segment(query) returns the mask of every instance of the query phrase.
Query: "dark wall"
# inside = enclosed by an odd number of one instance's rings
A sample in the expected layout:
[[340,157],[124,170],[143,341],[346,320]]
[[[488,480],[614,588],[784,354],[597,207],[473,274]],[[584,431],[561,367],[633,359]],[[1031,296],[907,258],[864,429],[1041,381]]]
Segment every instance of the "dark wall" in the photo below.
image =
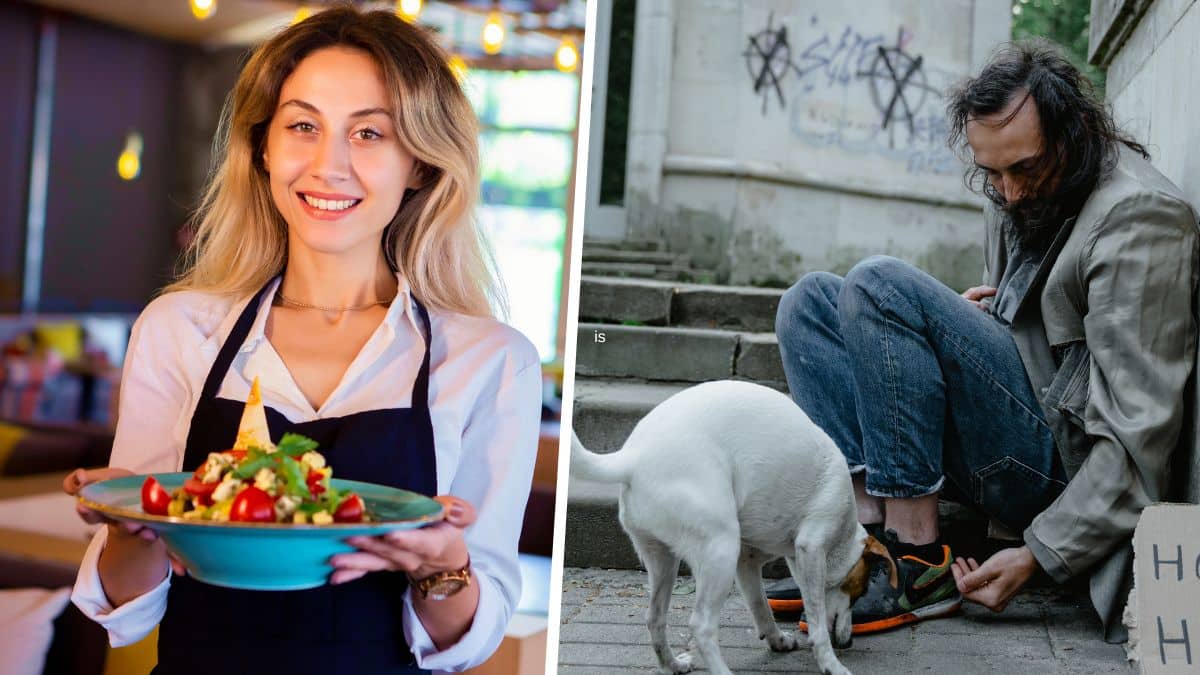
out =
[[20,310],[28,191],[28,183],[35,81],[38,16],[34,10],[22,5],[0,4],[0,72],[4,75],[5,95],[0,97],[0,120],[4,121],[0,134],[0,313]]
[[[175,236],[185,217],[190,196],[179,193],[178,124],[182,65],[191,48],[135,34],[68,15],[59,15],[59,24],[41,301],[41,311],[137,311],[168,278],[177,254]],[[144,140],[140,177],[126,182],[117,175],[116,164],[128,132],[137,130]]]

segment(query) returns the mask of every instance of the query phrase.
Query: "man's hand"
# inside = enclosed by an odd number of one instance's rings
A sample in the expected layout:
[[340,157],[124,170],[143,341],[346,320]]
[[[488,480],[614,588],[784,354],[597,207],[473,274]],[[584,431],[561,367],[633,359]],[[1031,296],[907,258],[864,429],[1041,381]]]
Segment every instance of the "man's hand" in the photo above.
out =
[[952,565],[952,572],[959,590],[965,599],[982,605],[996,612],[1003,611],[1009,602],[1037,571],[1039,566],[1031,551],[1025,546],[998,551],[981,565],[972,558],[957,558]]
[[961,295],[981,310],[985,310],[986,306],[981,302],[983,298],[995,296],[997,292],[996,288],[988,286],[979,286],[970,288]]

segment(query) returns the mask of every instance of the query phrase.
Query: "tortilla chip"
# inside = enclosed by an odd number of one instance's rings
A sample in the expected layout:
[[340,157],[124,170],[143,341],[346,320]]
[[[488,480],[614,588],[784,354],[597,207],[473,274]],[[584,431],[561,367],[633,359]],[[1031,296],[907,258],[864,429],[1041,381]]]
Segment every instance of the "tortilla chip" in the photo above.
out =
[[275,451],[275,446],[271,441],[265,410],[261,395],[258,378],[255,377],[243,411],[235,444],[235,449],[247,449],[251,447],[257,447],[270,452]]

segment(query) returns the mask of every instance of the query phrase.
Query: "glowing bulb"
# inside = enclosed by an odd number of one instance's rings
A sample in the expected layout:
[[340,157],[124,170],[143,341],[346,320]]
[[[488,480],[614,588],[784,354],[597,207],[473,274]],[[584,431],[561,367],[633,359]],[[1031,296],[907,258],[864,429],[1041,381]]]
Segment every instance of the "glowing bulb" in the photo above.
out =
[[293,25],[301,22],[309,18],[314,14],[314,10],[310,7],[304,6],[300,6],[296,11],[291,22]]
[[468,73],[468,66],[464,59],[458,55],[452,55],[448,61],[448,66],[456,79],[461,83],[465,81]]
[[217,0],[190,0],[190,4],[191,10],[195,18],[199,20],[204,20],[210,17],[216,10]]
[[579,56],[578,51],[573,41],[569,38],[564,37],[555,53],[555,63],[558,70],[565,73],[572,72],[577,68],[579,61]]
[[491,12],[486,22],[482,32],[482,45],[485,52],[492,55],[496,54],[500,52],[505,38],[505,31],[499,12]]
[[423,0],[397,0],[396,5],[396,12],[398,16],[406,21],[412,22],[416,20],[420,14],[423,6]]
[[140,157],[143,147],[143,141],[141,135],[136,132],[130,132],[127,136],[125,146],[117,161],[117,172],[122,179],[128,181],[134,180],[140,173]]

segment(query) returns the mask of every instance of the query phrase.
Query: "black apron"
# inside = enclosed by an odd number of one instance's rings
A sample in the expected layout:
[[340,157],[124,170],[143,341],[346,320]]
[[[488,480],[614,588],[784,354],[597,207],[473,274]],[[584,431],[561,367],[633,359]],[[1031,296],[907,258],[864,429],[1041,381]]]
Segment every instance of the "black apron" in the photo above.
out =
[[[167,611],[159,626],[157,675],[211,675],[215,672],[298,675],[428,673],[417,668],[402,631],[402,595],[408,585],[406,575],[398,572],[373,572],[351,582],[298,591],[245,591],[209,585],[185,576],[175,576],[169,588]],[[417,310],[428,337],[420,370],[413,388],[412,407],[375,410],[294,424],[272,408],[265,408],[272,439],[290,431],[315,439],[337,478],[373,482],[432,496],[437,491],[434,437],[428,405],[431,330],[427,310],[417,302]],[[217,393],[234,358],[248,336],[270,282],[245,307],[210,370],[190,425],[182,471],[195,471],[211,453],[232,448],[245,403],[217,398]]]

